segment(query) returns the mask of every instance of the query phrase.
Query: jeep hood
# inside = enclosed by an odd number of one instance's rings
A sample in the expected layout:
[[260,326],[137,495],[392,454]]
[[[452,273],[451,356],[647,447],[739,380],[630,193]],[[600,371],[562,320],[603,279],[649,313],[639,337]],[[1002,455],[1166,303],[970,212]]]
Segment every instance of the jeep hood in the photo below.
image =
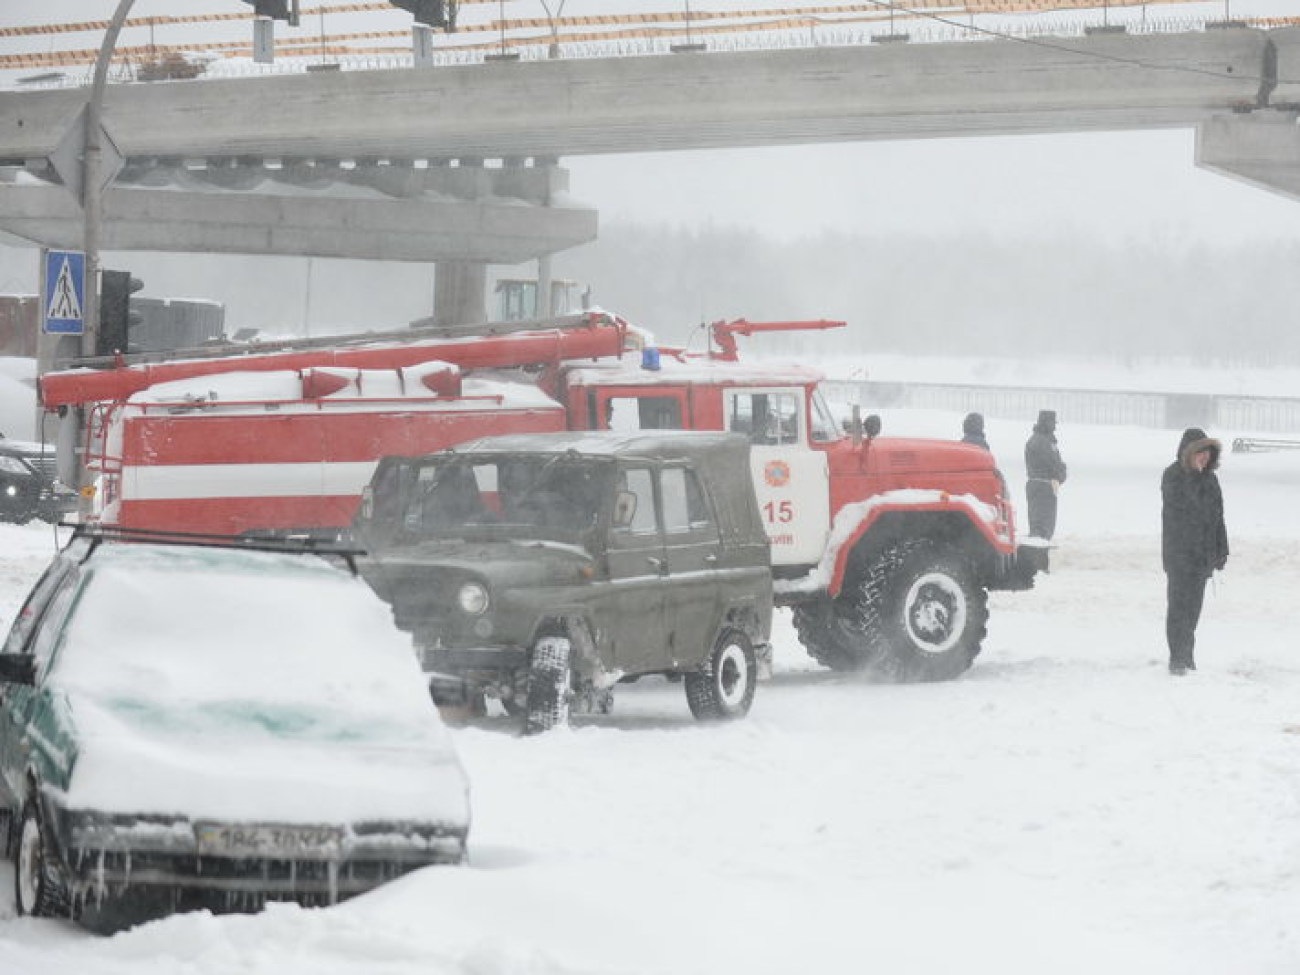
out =
[[362,575],[381,597],[390,600],[403,588],[404,580],[437,578],[456,579],[471,576],[486,579],[495,590],[552,585],[561,578],[579,573],[595,564],[594,556],[580,545],[555,541],[531,539],[502,539],[489,541],[434,541],[379,552],[358,560],[358,567]]

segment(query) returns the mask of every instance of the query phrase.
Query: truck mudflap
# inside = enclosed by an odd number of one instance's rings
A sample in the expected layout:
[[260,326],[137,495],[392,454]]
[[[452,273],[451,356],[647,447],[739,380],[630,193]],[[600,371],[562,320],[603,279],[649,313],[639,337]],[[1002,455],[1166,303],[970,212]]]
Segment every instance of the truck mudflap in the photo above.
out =
[[1036,574],[1049,572],[1049,558],[1050,546],[1046,540],[1031,538],[1021,542],[1013,555],[1007,556],[1000,576],[990,588],[1002,590],[1027,590],[1033,587]]

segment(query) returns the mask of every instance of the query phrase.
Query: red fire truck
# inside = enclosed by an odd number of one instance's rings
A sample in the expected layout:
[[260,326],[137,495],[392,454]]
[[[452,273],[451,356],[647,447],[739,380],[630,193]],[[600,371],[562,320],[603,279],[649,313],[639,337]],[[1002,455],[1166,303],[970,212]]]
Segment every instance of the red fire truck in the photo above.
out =
[[931,680],[955,677],[970,666],[986,633],[988,590],[1029,588],[1046,550],[1017,543],[1009,492],[988,451],[955,442],[881,437],[855,419],[845,431],[822,397],[820,373],[796,366],[741,364],[735,337],[764,331],[839,327],[841,322],[715,323],[710,351],[693,356],[680,349],[644,348],[646,336],[615,315],[591,311],[565,320],[460,333],[434,329],[350,338],[316,349],[300,342],[241,354],[113,364],[48,374],[40,382],[46,409],[77,405],[90,408],[88,464],[98,479],[96,517],[125,526],[234,534],[346,528],[379,456],[425,454],[491,433],[599,429],[704,429],[743,432],[751,441],[751,472],[772,543],[772,566],[780,601],[792,606],[800,638],[814,659],[837,670],[868,668],[890,680]]

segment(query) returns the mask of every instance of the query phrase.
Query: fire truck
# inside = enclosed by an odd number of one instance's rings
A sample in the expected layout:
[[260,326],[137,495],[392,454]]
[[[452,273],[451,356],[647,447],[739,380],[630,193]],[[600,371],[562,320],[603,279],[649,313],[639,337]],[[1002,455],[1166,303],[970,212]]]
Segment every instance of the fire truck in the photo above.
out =
[[884,680],[948,680],[968,670],[985,639],[990,589],[1027,589],[1046,564],[1046,548],[1018,541],[1008,487],[987,450],[955,442],[879,436],[872,423],[839,421],[823,397],[820,373],[800,366],[741,363],[736,338],[764,332],[837,328],[844,322],[717,322],[705,353],[653,346],[646,334],[608,312],[590,311],[561,319],[462,329],[432,328],[184,355],[150,361],[128,356],[41,377],[41,401],[48,411],[77,406],[88,410],[86,458],[97,484],[93,518],[128,527],[235,535],[346,531],[379,457],[427,454],[494,433],[692,429],[740,432],[750,440],[750,472],[771,543],[771,564],[778,601],[790,606],[801,641],[814,659],[835,670],[869,669]]

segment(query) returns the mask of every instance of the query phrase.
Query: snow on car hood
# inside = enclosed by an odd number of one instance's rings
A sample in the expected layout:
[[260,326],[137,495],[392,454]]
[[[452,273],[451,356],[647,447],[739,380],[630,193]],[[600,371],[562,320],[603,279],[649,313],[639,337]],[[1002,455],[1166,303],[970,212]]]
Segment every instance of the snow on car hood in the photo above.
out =
[[171,550],[147,546],[123,546],[118,550],[97,552],[52,667],[49,683],[65,696],[77,732],[78,752],[66,800],[71,807],[121,812],[153,811],[248,820],[324,820],[391,817],[467,822],[465,779],[406,636],[394,629],[388,609],[361,580],[318,559],[241,551]]
[[103,702],[83,695],[69,700],[81,742],[66,799],[69,808],[114,813],[154,813],[238,821],[352,823],[367,820],[410,820],[463,826],[469,821],[466,779],[456,757],[440,738],[411,726],[404,741],[394,723],[377,734],[331,737],[274,727],[285,717],[271,710],[246,708],[238,704],[198,714],[149,710],[136,701]]

